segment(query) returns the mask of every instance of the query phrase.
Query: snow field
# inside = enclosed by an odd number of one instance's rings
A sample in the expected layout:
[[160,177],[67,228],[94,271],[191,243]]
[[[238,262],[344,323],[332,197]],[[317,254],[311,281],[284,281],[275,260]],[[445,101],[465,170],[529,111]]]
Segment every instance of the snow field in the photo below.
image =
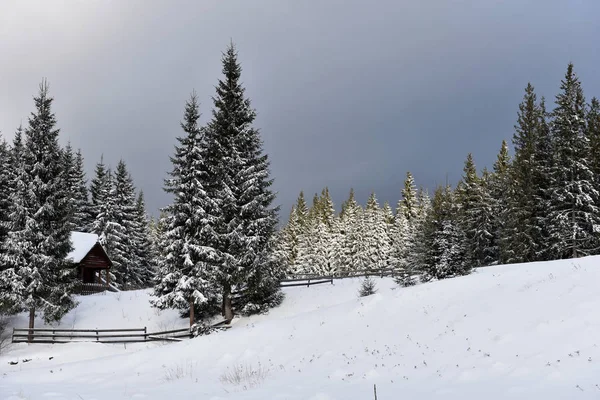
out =
[[[363,298],[356,297],[361,279],[336,280],[334,285],[287,288],[285,302],[268,314],[235,320],[232,329],[181,343],[110,345],[87,343],[60,345],[15,345],[7,354],[0,356],[0,399],[166,399],[302,399],[319,400],[372,399],[374,383],[380,399],[531,399],[600,398],[600,291],[600,256],[581,259],[483,268],[469,276],[425,284],[409,288],[400,288],[390,279],[376,279],[378,294]],[[81,304],[67,315],[61,325],[78,328],[148,327],[149,329],[185,327],[186,319],[180,319],[175,311],[159,312],[150,308],[148,291],[136,291],[81,297]],[[14,326],[26,326],[26,315],[13,320]],[[29,357],[30,362],[10,366],[8,362]]]

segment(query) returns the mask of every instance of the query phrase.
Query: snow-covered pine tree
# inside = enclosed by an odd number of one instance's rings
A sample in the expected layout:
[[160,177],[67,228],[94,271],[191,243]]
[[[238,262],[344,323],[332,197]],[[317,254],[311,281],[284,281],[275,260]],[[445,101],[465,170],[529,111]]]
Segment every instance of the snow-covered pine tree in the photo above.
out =
[[596,178],[596,186],[597,190],[600,190],[600,119],[600,101],[595,97],[591,100],[586,118],[587,132],[587,136],[589,140],[590,148],[590,167]]
[[[2,193],[6,193],[9,202],[8,204],[7,213],[3,218],[3,224],[4,236],[0,244],[0,288],[0,313],[9,314],[17,313],[21,311],[20,299],[24,288],[23,285],[15,271],[15,264],[8,264],[3,254],[7,251],[6,242],[9,231],[25,225],[25,215],[24,204],[26,187],[24,181],[24,176],[25,172],[23,162],[23,131],[22,126],[19,126],[15,134],[13,141],[13,145],[9,155],[10,156],[8,172],[9,172],[7,185],[3,187]],[[3,174],[3,179],[7,178]]]
[[360,231],[362,223],[362,209],[355,199],[353,190],[351,188],[348,199],[342,204],[342,211],[340,215],[340,238],[335,257],[338,270],[338,274],[344,276],[356,269],[356,265],[354,265],[355,253],[359,250],[357,241],[361,239],[360,235]]
[[539,116],[538,129],[534,151],[535,168],[533,172],[533,179],[535,183],[534,204],[535,202],[535,222],[538,247],[536,255],[536,260],[549,260],[552,258],[548,245],[549,239],[550,221],[548,218],[548,212],[551,200],[551,178],[553,159],[553,144],[549,125],[547,121],[547,113],[545,105],[545,100],[542,96],[539,106]]
[[154,261],[156,258],[153,253],[154,249],[150,231],[150,225],[146,210],[143,191],[140,191],[137,196],[135,217],[134,222],[134,229],[132,233],[133,238],[136,266],[140,274],[142,287],[149,287],[153,280],[155,274]]
[[513,188],[510,172],[510,167],[511,163],[508,151],[508,146],[505,140],[503,140],[499,153],[493,167],[493,173],[490,179],[490,193],[493,200],[493,213],[494,217],[493,221],[494,247],[498,263],[503,264],[513,256],[510,247],[510,237],[504,234],[505,226],[505,222],[507,218],[510,194]]
[[365,277],[361,283],[361,286],[359,290],[359,297],[364,297],[372,295],[376,293],[377,291],[375,282],[372,277],[368,276],[366,277]]
[[335,207],[328,188],[327,187],[322,190],[320,200],[321,210],[321,219],[326,227],[324,240],[327,263],[323,273],[328,276],[337,274],[336,254],[339,245],[340,233],[339,221],[336,215]]
[[296,263],[299,273],[304,274],[317,275],[324,276],[329,274],[328,244],[328,228],[318,214],[314,213],[310,213],[306,223],[305,232],[299,237],[298,253]]
[[364,246],[365,256],[368,261],[367,269],[372,270],[381,270],[388,267],[389,254],[391,250],[389,244],[389,238],[387,232],[387,225],[384,214],[379,206],[375,193],[372,193],[368,199],[364,213]]
[[93,186],[96,199],[94,209],[95,217],[90,227],[90,231],[99,236],[99,241],[111,259],[113,263],[110,274],[110,282],[119,287],[120,284],[116,277],[119,275],[120,264],[119,260],[114,260],[112,255],[122,246],[117,239],[124,235],[121,227],[115,223],[115,215],[114,180],[111,169],[105,169],[101,162],[102,168],[100,174],[97,167],[95,183]]
[[397,256],[396,245],[395,241],[398,236],[396,229],[394,212],[393,211],[388,201],[386,201],[382,209],[383,217],[385,224],[385,228],[387,241],[388,253],[386,264],[388,268],[395,269],[398,263]]
[[215,279],[215,262],[219,260],[219,254],[213,246],[217,241],[213,226],[219,212],[218,205],[209,195],[203,183],[207,181],[208,170],[206,163],[205,130],[198,125],[200,115],[197,97],[194,92],[185,105],[184,117],[181,125],[184,135],[177,138],[178,143],[171,161],[173,167],[169,178],[165,180],[165,191],[173,195],[172,203],[162,211],[158,224],[158,268],[152,305],[160,309],[175,308],[190,316],[190,325],[194,324],[197,311],[211,313],[217,305],[219,299]]
[[515,154],[512,161],[511,174],[512,187],[509,193],[508,212],[502,241],[506,243],[505,262],[527,262],[536,261],[541,245],[541,234],[536,217],[536,203],[537,183],[535,179],[535,173],[537,166],[535,154],[540,126],[540,109],[536,101],[536,94],[532,85],[528,83],[523,100],[519,105],[518,118],[513,138],[513,142]]
[[497,264],[498,260],[497,248],[495,240],[495,224],[496,220],[494,199],[491,190],[492,175],[485,167],[479,182],[479,202],[477,203],[475,216],[479,224],[477,236],[477,241],[481,246],[478,248],[479,260],[478,266],[487,266]]
[[[600,101],[594,97],[591,101],[587,116],[587,135],[590,147],[590,167],[595,178],[594,183],[595,189],[600,193]],[[595,229],[596,240],[600,240],[600,226],[596,226]],[[594,254],[600,254],[600,248],[591,251]],[[600,196],[598,197],[596,205],[600,208]]]
[[266,306],[274,305],[281,301],[282,297],[278,281],[284,272],[282,266],[275,263],[272,256],[273,236],[276,229],[278,208],[271,206],[276,194],[271,189],[273,181],[270,176],[268,156],[263,151],[259,131],[252,126],[256,115],[244,93],[240,80],[242,70],[235,47],[232,43],[222,56],[223,78],[219,80],[213,100],[214,104],[213,116],[207,128],[206,143],[210,156],[207,160],[210,166],[210,180],[208,188],[211,197],[219,203],[221,209],[215,228],[219,238],[217,248],[221,256],[217,276],[223,299],[223,311],[226,321],[233,319],[232,290],[241,290],[244,294],[240,300],[240,307],[247,311],[258,310]]
[[579,257],[594,252],[597,246],[596,235],[592,228],[600,223],[600,215],[598,207],[598,192],[594,186],[594,175],[590,167],[590,143],[586,134],[585,101],[580,82],[573,70],[573,64],[569,64],[565,77],[561,84],[561,92],[556,97],[556,106],[553,112],[551,130],[554,146],[554,159],[551,174],[549,229],[551,247],[550,253],[553,258]]
[[411,173],[407,172],[402,191],[402,197],[399,201],[396,209],[395,224],[395,237],[393,251],[397,263],[395,267],[397,277],[396,282],[403,286],[410,286],[415,283],[414,278],[416,274],[415,266],[417,265],[417,251],[419,244],[417,236],[417,224],[422,223],[419,219],[417,196],[417,192],[413,177]]
[[138,218],[135,189],[132,178],[124,161],[120,160],[115,171],[110,201],[113,205],[112,218],[109,222],[112,226],[110,238],[105,238],[109,242],[109,255],[116,266],[114,273],[118,284],[125,288],[138,288],[142,286],[145,279],[145,268],[137,257],[137,240],[136,234]]
[[308,216],[309,210],[308,206],[305,199],[303,190],[301,191],[298,197],[296,204],[296,208],[298,217],[300,224],[304,224],[305,221]]
[[431,245],[432,236],[427,223],[427,216],[431,213],[432,207],[431,199],[426,190],[421,187],[417,193],[417,214],[415,219],[414,230],[409,246],[411,267],[413,274],[419,274],[422,280],[427,277],[426,271],[428,267],[428,252]]
[[61,151],[58,141],[59,130],[55,128],[56,119],[51,109],[53,99],[49,95],[47,82],[42,81],[38,95],[34,98],[36,111],[31,114],[25,134],[25,144],[23,149],[22,160],[15,174],[14,190],[11,194],[11,228],[4,246],[3,263],[11,269],[15,276],[11,301],[11,312],[29,310],[30,316],[30,328],[34,327],[35,312],[42,312],[45,321],[57,321],[76,304],[71,296],[74,285],[75,271],[65,259],[71,248],[68,220],[69,216],[68,198],[65,189]]
[[417,210],[412,229],[413,233],[409,240],[408,255],[408,259],[410,263],[408,274],[408,278],[405,282],[405,285],[410,285],[416,283],[413,278],[416,274],[420,275],[421,280],[429,278],[427,272],[429,264],[428,255],[429,250],[431,247],[432,233],[427,222],[428,215],[431,213],[432,203],[428,193],[421,187],[417,194]]
[[[0,138],[0,252],[2,252],[2,245],[5,241],[10,227],[10,209],[11,199],[10,201],[11,186],[13,181],[12,160],[12,155],[8,145],[4,138]],[[2,270],[1,265],[0,270]]]
[[70,199],[71,214],[70,221],[70,229],[73,231],[85,232],[90,227],[90,210],[88,200],[88,194],[83,162],[83,157],[80,150],[75,154],[69,142],[63,152],[63,159],[65,174],[66,184]]
[[104,163],[103,157],[102,155],[100,160],[95,167],[94,176],[91,181],[90,190],[90,205],[89,209],[90,215],[90,226],[89,231],[99,234],[99,232],[94,230],[94,226],[100,212],[100,208],[105,204],[110,193],[106,188],[109,173],[108,169]]
[[441,279],[468,274],[471,269],[470,265],[465,261],[464,235],[458,223],[457,218],[458,211],[451,188],[447,184],[446,188],[438,187],[435,192],[432,204],[432,209],[427,218],[427,231],[430,236],[426,243],[429,247],[427,253],[427,267],[425,280],[432,278]]
[[283,264],[286,274],[292,274],[296,273],[295,268],[298,251],[298,244],[300,229],[296,206],[294,205],[291,210],[288,222],[279,232],[277,236],[276,249],[279,258]]
[[[10,208],[11,202],[10,200],[11,186],[13,182],[12,177],[12,156],[7,144],[3,138],[0,141],[0,260],[1,255],[4,251],[4,246],[10,227]],[[10,281],[17,278],[8,264],[0,263],[0,316],[11,308],[13,287],[14,283]]]
[[457,187],[457,201],[456,205],[458,209],[457,221],[460,229],[464,232],[465,240],[463,244],[465,251],[465,263],[472,268],[490,264],[494,261],[491,254],[493,245],[491,198],[488,191],[488,182],[483,180],[477,176],[476,168],[471,154],[469,153],[465,162],[464,173],[461,181]]

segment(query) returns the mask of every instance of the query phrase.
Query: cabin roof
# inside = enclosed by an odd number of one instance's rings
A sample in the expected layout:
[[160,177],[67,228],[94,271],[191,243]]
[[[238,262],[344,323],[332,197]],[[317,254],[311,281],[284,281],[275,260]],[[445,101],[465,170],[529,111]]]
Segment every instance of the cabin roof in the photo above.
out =
[[65,258],[75,263],[79,263],[90,251],[98,242],[99,237],[95,234],[79,232],[70,232],[70,239],[72,243],[72,251]]

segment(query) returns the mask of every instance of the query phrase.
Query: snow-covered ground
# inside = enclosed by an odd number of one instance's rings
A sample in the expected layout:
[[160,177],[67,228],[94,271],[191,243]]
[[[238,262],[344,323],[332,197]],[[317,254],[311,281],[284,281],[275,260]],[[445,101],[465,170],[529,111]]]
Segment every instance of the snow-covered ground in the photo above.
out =
[[[15,345],[7,354],[0,356],[0,397],[4,399],[286,399],[320,400],[373,399],[373,384],[377,384],[378,400],[415,399],[600,399],[600,256],[582,259],[485,268],[469,276],[400,289],[390,279],[377,279],[379,293],[365,298],[356,298],[360,279],[337,280],[334,285],[287,288],[284,304],[266,315],[236,320],[232,329],[205,337],[170,344],[112,344],[78,343],[62,345]],[[63,320],[62,326],[85,328],[147,327],[152,329],[185,327],[187,320],[178,318],[177,312],[157,312],[149,307],[147,291],[82,297],[80,305]],[[238,385],[222,379],[237,367],[260,372]],[[26,316],[19,316],[13,323],[26,327]],[[8,364],[24,358],[32,359],[29,363]]]

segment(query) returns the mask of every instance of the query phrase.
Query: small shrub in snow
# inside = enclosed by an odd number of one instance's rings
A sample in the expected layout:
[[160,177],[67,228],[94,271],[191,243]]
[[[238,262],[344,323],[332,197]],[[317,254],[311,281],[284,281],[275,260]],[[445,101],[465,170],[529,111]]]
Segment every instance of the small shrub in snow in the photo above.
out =
[[197,364],[196,362],[188,361],[183,364],[178,364],[174,367],[169,368],[166,370],[164,379],[168,382],[186,378],[194,379],[194,371]]
[[207,324],[207,323],[204,322],[200,322],[195,324],[191,327],[191,333],[193,337],[208,335],[220,329]]
[[377,291],[375,281],[369,276],[367,276],[363,281],[360,288],[359,292],[359,296],[362,297],[369,296],[376,293]]
[[244,365],[236,365],[226,370],[221,376],[220,379],[222,383],[238,386],[242,386],[244,390],[258,386],[266,379],[270,371],[259,363],[256,367],[248,364]]

